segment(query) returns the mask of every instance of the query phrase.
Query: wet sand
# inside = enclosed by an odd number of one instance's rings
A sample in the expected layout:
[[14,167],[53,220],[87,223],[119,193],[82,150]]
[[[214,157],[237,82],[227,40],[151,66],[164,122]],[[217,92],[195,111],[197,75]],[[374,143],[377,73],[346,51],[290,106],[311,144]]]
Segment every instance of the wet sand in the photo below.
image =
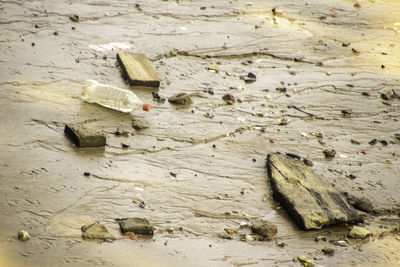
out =
[[[143,1],[138,9],[133,1],[104,1],[64,1],[0,1],[1,16],[0,71],[0,110],[2,126],[0,130],[0,197],[0,265],[11,266],[242,266],[301,266],[294,258],[304,254],[321,266],[383,266],[400,264],[398,233],[387,233],[400,224],[400,144],[394,134],[400,134],[400,98],[383,99],[381,94],[389,95],[391,88],[399,92],[399,32],[400,2],[359,0],[361,8],[354,7],[355,1],[260,1],[199,1],[195,2]],[[311,159],[314,164],[313,170],[350,198],[371,200],[376,212],[365,215],[365,226],[375,235],[363,243],[349,239],[346,247],[335,246],[327,241],[314,242],[315,235],[324,234],[330,241],[344,238],[350,227],[340,226],[305,232],[299,229],[272,198],[265,166],[266,154],[277,151],[294,153]],[[198,94],[190,107],[175,106],[167,102],[160,103],[152,99],[152,89],[130,88],[142,99],[153,104],[151,112],[122,113],[84,102],[79,97],[84,80],[91,79],[128,89],[116,64],[116,51],[98,52],[89,49],[89,44],[104,44],[117,41],[132,43],[134,52],[148,54],[161,80],[159,94],[167,97],[182,92]],[[264,217],[278,226],[278,233],[273,242],[226,240],[217,236],[227,228],[238,228],[241,222],[250,222]],[[103,149],[77,149],[63,134],[65,123],[83,123],[107,133],[107,146]],[[131,240],[121,235],[115,218],[146,217],[158,229],[174,228],[173,234],[157,232],[151,240]],[[96,221],[104,223],[119,240],[101,243],[81,240],[81,226]],[[132,129],[132,119],[148,122],[150,127],[139,131]],[[221,98],[228,92],[242,101],[228,106]],[[239,77],[250,72],[257,74],[257,82],[247,84]],[[331,147],[338,153],[334,159],[327,161],[321,151]],[[26,242],[17,241],[19,230],[27,230],[33,238]],[[119,138],[113,134],[119,126],[135,135]],[[320,250],[325,247],[335,247],[334,256],[326,256]],[[270,10],[278,6],[283,12],[276,20]],[[219,72],[206,70],[211,62],[218,62]],[[80,16],[79,23],[69,20],[72,13]],[[278,125],[281,117],[289,118],[288,125]],[[322,144],[312,132],[323,132]],[[145,208],[138,207],[136,201],[145,201]],[[129,144],[129,149],[122,148],[121,143]],[[368,144],[376,137],[377,145]]]

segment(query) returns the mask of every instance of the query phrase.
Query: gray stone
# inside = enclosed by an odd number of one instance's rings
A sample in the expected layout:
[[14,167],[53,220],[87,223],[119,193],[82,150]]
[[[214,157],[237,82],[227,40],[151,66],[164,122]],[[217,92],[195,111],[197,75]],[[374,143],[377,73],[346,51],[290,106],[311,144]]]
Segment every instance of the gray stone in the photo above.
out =
[[190,105],[192,102],[191,96],[188,94],[184,93],[180,93],[180,94],[175,95],[168,98],[168,101],[171,103],[181,105]]
[[335,249],[327,247],[323,248],[321,250],[324,254],[329,255],[330,255],[334,254],[335,250]]
[[268,222],[264,220],[262,220],[251,226],[251,229],[253,233],[261,236],[264,238],[271,239],[274,237],[277,232],[277,226]]
[[353,226],[353,227],[349,234],[348,235],[349,237],[354,238],[360,239],[364,239],[370,236],[371,234],[372,233],[368,230],[364,228],[357,226]]
[[96,240],[94,239],[105,240],[113,240],[115,239],[109,232],[107,228],[103,225],[97,222],[91,224],[85,225],[81,227],[82,235],[83,239],[91,239]]
[[116,219],[120,226],[121,232],[124,233],[128,232],[132,232],[136,234],[146,235],[150,235],[152,236],[154,232],[154,227],[149,223],[147,219],[143,218],[126,218],[122,219]]
[[142,130],[148,128],[149,128],[149,123],[143,119],[138,119],[136,118],[132,120],[132,126],[134,129],[140,131],[138,130]]
[[293,219],[304,229],[320,229],[325,226],[335,224],[346,222],[357,221],[360,217],[358,213],[334,187],[323,181],[307,166],[300,161],[278,154],[269,154],[267,158],[267,164],[268,174],[273,193],[274,198],[279,201]]
[[64,132],[75,145],[81,148],[90,147],[104,147],[106,144],[106,137],[103,132],[93,130],[86,127],[82,125],[74,124],[76,125],[67,125],[69,124],[65,125]]

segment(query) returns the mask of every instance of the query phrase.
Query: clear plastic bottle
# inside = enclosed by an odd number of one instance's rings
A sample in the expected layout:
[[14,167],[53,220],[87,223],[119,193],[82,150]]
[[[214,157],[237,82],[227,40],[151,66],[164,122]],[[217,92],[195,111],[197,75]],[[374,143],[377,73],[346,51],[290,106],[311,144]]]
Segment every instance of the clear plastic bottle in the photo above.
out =
[[147,103],[143,103],[133,92],[110,85],[102,84],[94,80],[87,80],[83,88],[81,97],[87,102],[90,103],[96,103],[108,108],[114,109],[123,112],[130,112],[134,110],[138,110],[142,109],[145,111],[150,111],[151,105]]

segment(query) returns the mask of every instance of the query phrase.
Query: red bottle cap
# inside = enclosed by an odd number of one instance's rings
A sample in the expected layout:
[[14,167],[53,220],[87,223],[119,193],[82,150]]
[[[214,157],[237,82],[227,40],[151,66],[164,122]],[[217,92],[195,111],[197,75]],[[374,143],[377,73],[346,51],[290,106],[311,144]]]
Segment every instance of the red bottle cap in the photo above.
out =
[[151,110],[151,105],[149,103],[145,103],[143,106],[143,110],[148,112],[149,111]]

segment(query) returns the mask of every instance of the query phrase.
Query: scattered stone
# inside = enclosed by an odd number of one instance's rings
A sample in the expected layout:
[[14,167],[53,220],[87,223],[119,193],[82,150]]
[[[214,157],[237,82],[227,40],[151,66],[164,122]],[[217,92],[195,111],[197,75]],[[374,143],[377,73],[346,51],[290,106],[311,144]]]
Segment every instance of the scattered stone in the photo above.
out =
[[326,255],[333,255],[335,251],[335,249],[327,247],[323,248],[320,250]]
[[356,199],[355,204],[354,202],[354,207],[359,210],[366,212],[373,212],[374,210],[374,206],[371,201],[367,200],[369,199],[362,198],[360,199]]
[[350,174],[349,177],[351,179],[355,179],[358,177],[356,175],[352,174]]
[[129,136],[129,132],[122,128],[118,127],[114,134],[117,136],[125,136],[125,137]]
[[213,71],[214,72],[219,73],[220,69],[219,70],[219,65],[215,62],[211,62],[207,68],[207,70]]
[[333,240],[335,241],[330,241],[331,243],[337,246],[345,247],[347,246],[347,242],[343,240]]
[[244,76],[244,81],[247,83],[251,83],[256,81],[256,74],[255,74],[251,72],[249,72],[245,78]]
[[272,10],[272,12],[275,16],[280,15],[284,14],[283,13],[283,11],[279,8],[278,7],[274,7]]
[[278,87],[274,89],[279,92],[286,93],[287,92],[287,88],[285,87]]
[[341,110],[341,113],[344,115],[342,116],[346,118],[350,117],[351,113],[352,115],[352,110],[350,109],[343,109],[345,110]]
[[222,98],[227,104],[231,105],[235,102],[235,98],[232,94],[228,93],[229,94],[225,94]]
[[314,238],[315,243],[316,242],[318,242],[322,240],[322,241],[326,241],[327,240],[326,236],[318,235]]
[[358,141],[354,139],[351,139],[351,143],[354,144],[359,145],[362,144]]
[[336,154],[336,151],[333,149],[325,149],[323,152],[326,158],[334,158]]
[[87,171],[85,173],[84,171],[84,176],[88,177],[89,175],[90,177],[91,173]]
[[218,237],[223,239],[232,240],[233,238],[233,237],[225,233],[221,233],[217,235],[219,236]]
[[370,93],[368,92],[362,92],[362,95],[365,96],[369,97],[370,95]]
[[384,93],[381,93],[380,95],[383,100],[387,100],[387,101],[391,99]]
[[261,220],[255,224],[251,226],[252,233],[259,235],[265,239],[269,240],[273,239],[277,232],[277,226],[268,222],[264,220]]
[[360,8],[361,6],[361,4],[357,2],[356,3],[355,2],[353,6],[356,8]]
[[178,105],[188,105],[192,104],[192,100],[190,95],[185,93],[179,93],[179,94],[169,97],[168,100],[170,103]]
[[268,175],[274,196],[299,225],[305,229],[320,229],[325,226],[339,223],[355,221],[359,219],[359,214],[335,188],[322,180],[307,166],[300,161],[288,158],[288,157],[276,153],[274,154],[269,154],[267,158],[267,163]]
[[379,140],[379,141],[383,146],[387,146],[388,144],[389,143],[385,140]]
[[150,224],[146,218],[126,218],[122,219],[117,219],[115,220],[119,223],[120,227],[122,233],[131,232],[142,235],[148,235],[152,236],[154,232],[154,227]]
[[56,36],[58,35],[58,32],[56,31],[55,30],[53,34]]
[[372,233],[368,230],[364,228],[357,226],[353,226],[353,227],[349,234],[347,235],[351,238],[362,239],[364,239],[370,236],[371,234]]
[[121,143],[122,148],[129,148],[130,146],[130,145],[125,143]]
[[284,117],[283,117],[279,119],[279,125],[287,125],[288,124],[290,120],[288,118]]
[[138,131],[148,128],[149,128],[149,123],[146,121],[142,119],[138,120],[140,119],[135,118],[133,119],[132,120],[132,128],[133,128]]
[[241,238],[243,241],[250,242],[255,240],[255,237],[249,234],[246,234],[245,234],[243,239],[243,237]]
[[355,48],[352,48],[352,52],[356,54],[359,54],[360,53],[359,49]]
[[167,99],[163,96],[162,96],[157,92],[152,92],[153,99],[159,102],[165,102],[166,100]]
[[397,139],[397,141],[400,141],[400,133],[395,133],[395,139]]
[[308,267],[310,267],[315,266],[315,262],[311,260],[304,256],[298,256],[297,258],[303,266]]
[[145,54],[131,53],[126,53],[119,52],[117,55],[117,60],[122,70],[125,77],[127,78],[129,85],[133,86],[137,86],[160,87],[160,80],[155,71],[149,59]]
[[82,236],[85,239],[90,239],[109,240],[114,240],[115,238],[110,234],[108,230],[104,225],[97,222],[95,223],[90,224],[81,226]]
[[232,228],[224,228],[224,229],[228,234],[232,236],[234,234],[238,232],[238,229]]
[[323,138],[323,133],[321,132],[311,132],[311,136],[312,135],[318,138]]
[[306,158],[303,159],[304,164],[310,167],[313,167],[313,162],[310,160],[312,159]]
[[378,141],[377,139],[373,139],[368,143],[371,145],[376,145]]
[[82,125],[74,124],[75,125],[70,125],[66,124],[64,130],[64,132],[73,143],[77,146],[81,148],[90,147],[104,147],[106,144],[106,137],[103,132],[93,130],[86,127]]
[[70,20],[74,21],[75,22],[79,22],[79,18],[80,20],[79,16],[74,14],[75,15],[71,15],[69,16]]
[[35,42],[32,42],[31,45],[32,47],[35,46]]
[[22,241],[26,241],[30,239],[31,238],[28,232],[27,232],[23,230],[22,229],[19,233],[18,231],[18,239]]

